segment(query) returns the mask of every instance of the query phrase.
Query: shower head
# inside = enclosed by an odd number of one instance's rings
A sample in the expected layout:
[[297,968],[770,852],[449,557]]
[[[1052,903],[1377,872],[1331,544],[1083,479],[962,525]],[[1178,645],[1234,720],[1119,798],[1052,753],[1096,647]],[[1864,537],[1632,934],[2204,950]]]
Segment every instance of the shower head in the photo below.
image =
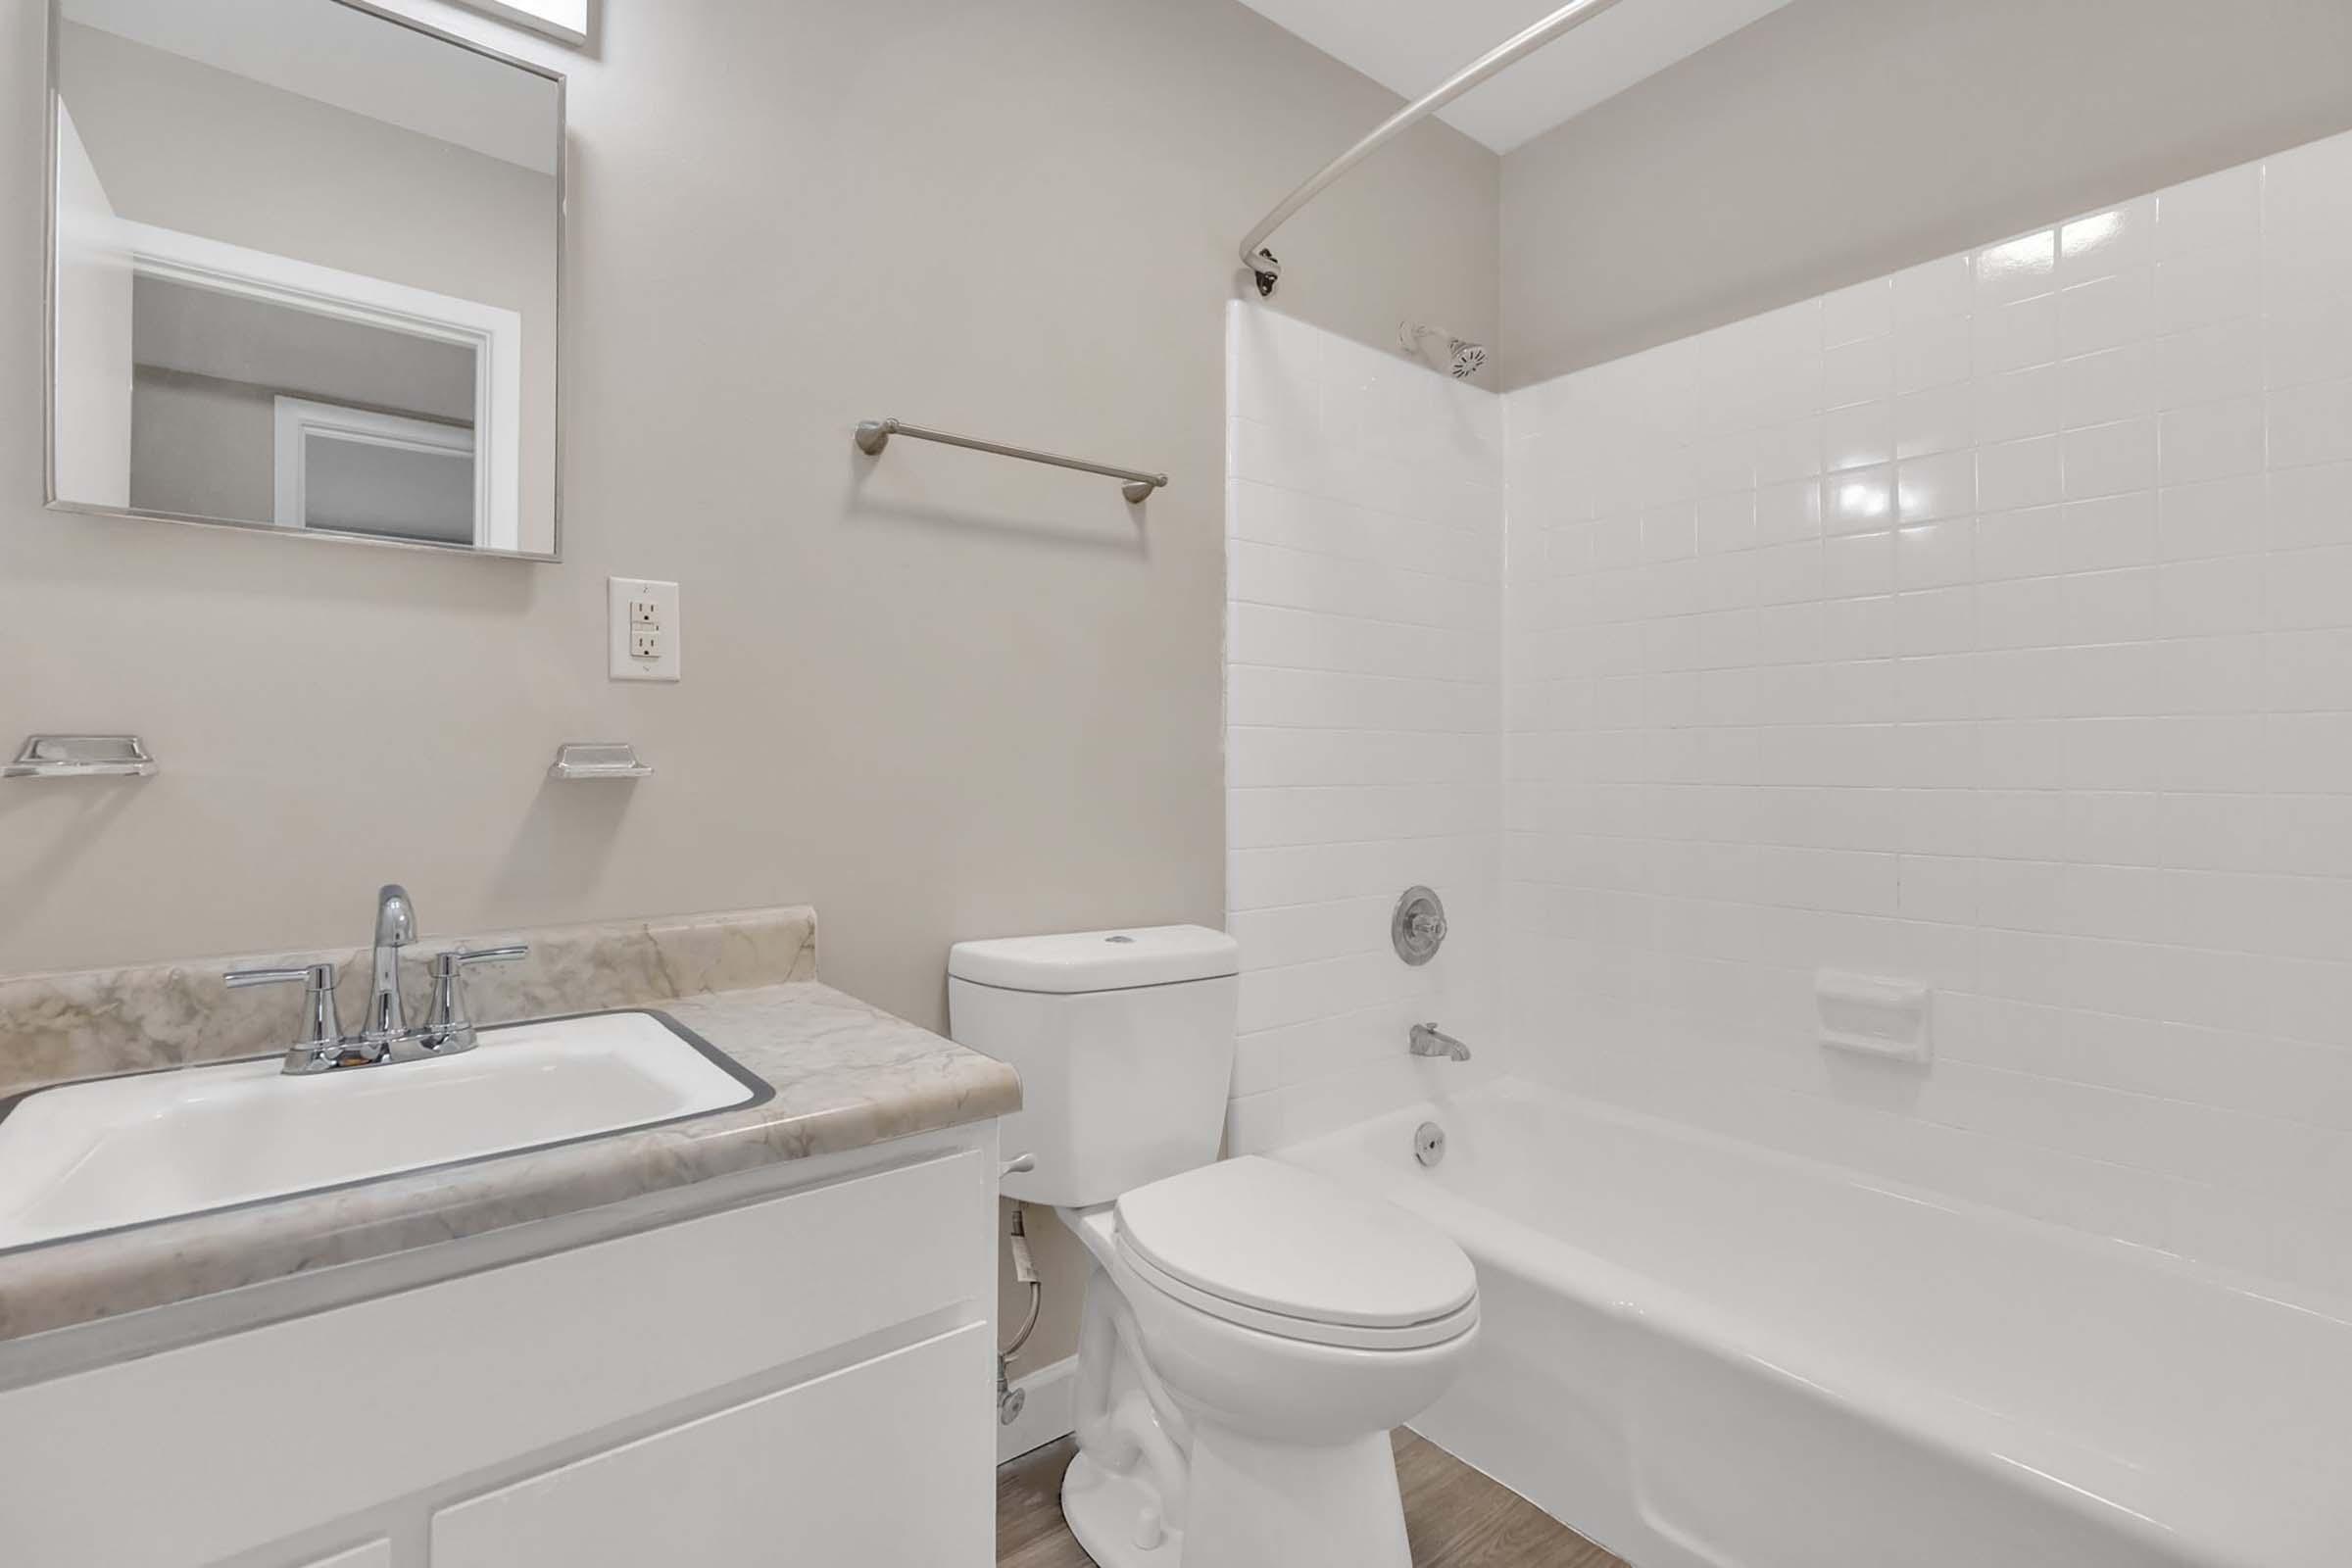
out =
[[[1455,379],[1466,379],[1476,374],[1486,364],[1488,351],[1484,345],[1442,334],[1432,327],[1410,322],[1400,324],[1400,339],[1407,352],[1445,369]],[[1437,339],[1443,344],[1445,351],[1443,358],[1424,349],[1424,340]]]

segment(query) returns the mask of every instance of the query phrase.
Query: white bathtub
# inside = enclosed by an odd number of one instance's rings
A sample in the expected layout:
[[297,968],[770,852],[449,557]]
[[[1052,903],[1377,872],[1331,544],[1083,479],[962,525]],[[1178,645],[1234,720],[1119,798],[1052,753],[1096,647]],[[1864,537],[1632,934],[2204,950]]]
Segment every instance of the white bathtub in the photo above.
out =
[[[1484,1343],[1460,1386],[1415,1424],[1427,1436],[1642,1568],[2344,1568],[2352,1563],[2352,1321],[2279,1300],[2176,1259],[1801,1161],[1508,1080],[1285,1151],[1284,1156],[1388,1197],[1439,1222],[1471,1253],[1481,1277]],[[1448,1152],[1434,1170],[1415,1163],[1410,1135],[1427,1118],[1446,1128]]]

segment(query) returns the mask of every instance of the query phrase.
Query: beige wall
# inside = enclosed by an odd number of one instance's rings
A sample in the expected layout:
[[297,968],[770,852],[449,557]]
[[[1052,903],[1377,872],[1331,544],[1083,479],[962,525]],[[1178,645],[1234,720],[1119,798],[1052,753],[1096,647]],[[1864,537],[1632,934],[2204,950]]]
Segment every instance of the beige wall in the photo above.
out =
[[[422,3],[418,14],[573,73],[565,563],[556,567],[460,561],[54,514],[39,507],[40,5],[11,0],[0,44],[0,101],[14,118],[0,198],[19,219],[0,263],[0,355],[23,371],[0,382],[0,580],[10,584],[0,728],[140,727],[167,770],[136,790],[11,789],[0,812],[0,972],[330,939],[363,919],[375,882],[403,876],[436,929],[809,899],[823,910],[828,976],[927,1024],[944,1022],[943,950],[959,936],[1219,914],[1222,327],[1232,239],[1279,193],[1395,100],[1227,0],[693,4],[613,8],[592,58]],[[1413,312],[1494,330],[1495,160],[1436,126],[1287,231],[1284,308],[1378,342]],[[1175,485],[1132,516],[1110,484],[905,442],[871,466],[848,442],[855,420],[886,412],[1168,469]],[[617,571],[682,581],[686,681],[676,688],[610,684],[603,670],[604,577]],[[558,790],[541,777],[557,741],[599,734],[635,739],[662,772],[632,790]]]
[[[596,55],[577,55],[439,5],[416,14],[572,74],[573,170],[565,355],[565,563],[542,567],[50,514],[40,507],[41,6],[7,0],[0,29],[0,206],[16,217],[1,254],[0,580],[0,745],[33,729],[140,729],[166,769],[138,786],[0,786],[0,972],[357,939],[378,881],[405,879],[432,932],[808,900],[820,907],[825,977],[921,1023],[945,1025],[944,950],[960,937],[1221,917],[1222,307],[1239,283],[1233,242],[1281,194],[1396,106],[1396,99],[1228,0],[672,1],[608,6]],[[1333,191],[1280,236],[1284,310],[1378,344],[1408,315],[1490,339],[1496,321],[1496,159],[1434,124]],[[885,413],[1167,470],[1174,485],[1133,515],[1109,483],[903,441],[874,466],[852,452],[853,423]],[[614,572],[682,582],[684,683],[614,686],[604,677],[605,577]],[[637,786],[550,786],[543,771],[562,739],[630,738],[661,771]],[[1065,1353],[1075,1276],[1062,1247],[1053,1315],[1027,1367]]]
[[1800,0],[1508,156],[1503,174],[1503,289],[1507,385],[1525,385],[2291,146],[2352,126],[2352,4],[2328,0]]

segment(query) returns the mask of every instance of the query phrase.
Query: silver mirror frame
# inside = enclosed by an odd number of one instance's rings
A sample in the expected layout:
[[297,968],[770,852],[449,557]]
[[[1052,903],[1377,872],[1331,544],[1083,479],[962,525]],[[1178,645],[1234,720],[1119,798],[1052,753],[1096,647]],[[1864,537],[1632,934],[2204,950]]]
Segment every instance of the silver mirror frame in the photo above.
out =
[[62,514],[154,521],[320,543],[450,555],[494,562],[560,563],[563,559],[564,519],[564,388],[563,355],[569,197],[567,81],[565,74],[496,49],[365,0],[319,0],[392,24],[551,81],[555,87],[558,124],[555,312],[551,367],[554,391],[552,505],[553,549],[545,553],[493,551],[442,541],[399,539],[278,526],[274,524],[66,501],[59,496],[57,473],[59,346],[57,324],[59,196],[59,108],[62,95],[60,48],[63,0],[46,0],[44,44],[46,78],[43,328],[43,464],[45,508]]

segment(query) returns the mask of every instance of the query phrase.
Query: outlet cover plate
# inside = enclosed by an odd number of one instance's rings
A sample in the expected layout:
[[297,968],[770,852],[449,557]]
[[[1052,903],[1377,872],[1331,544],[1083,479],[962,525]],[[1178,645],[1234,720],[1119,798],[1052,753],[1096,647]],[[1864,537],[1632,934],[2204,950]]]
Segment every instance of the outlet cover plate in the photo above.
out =
[[679,585],[674,582],[612,576],[609,580],[608,630],[610,678],[618,681],[678,682],[681,678]]

